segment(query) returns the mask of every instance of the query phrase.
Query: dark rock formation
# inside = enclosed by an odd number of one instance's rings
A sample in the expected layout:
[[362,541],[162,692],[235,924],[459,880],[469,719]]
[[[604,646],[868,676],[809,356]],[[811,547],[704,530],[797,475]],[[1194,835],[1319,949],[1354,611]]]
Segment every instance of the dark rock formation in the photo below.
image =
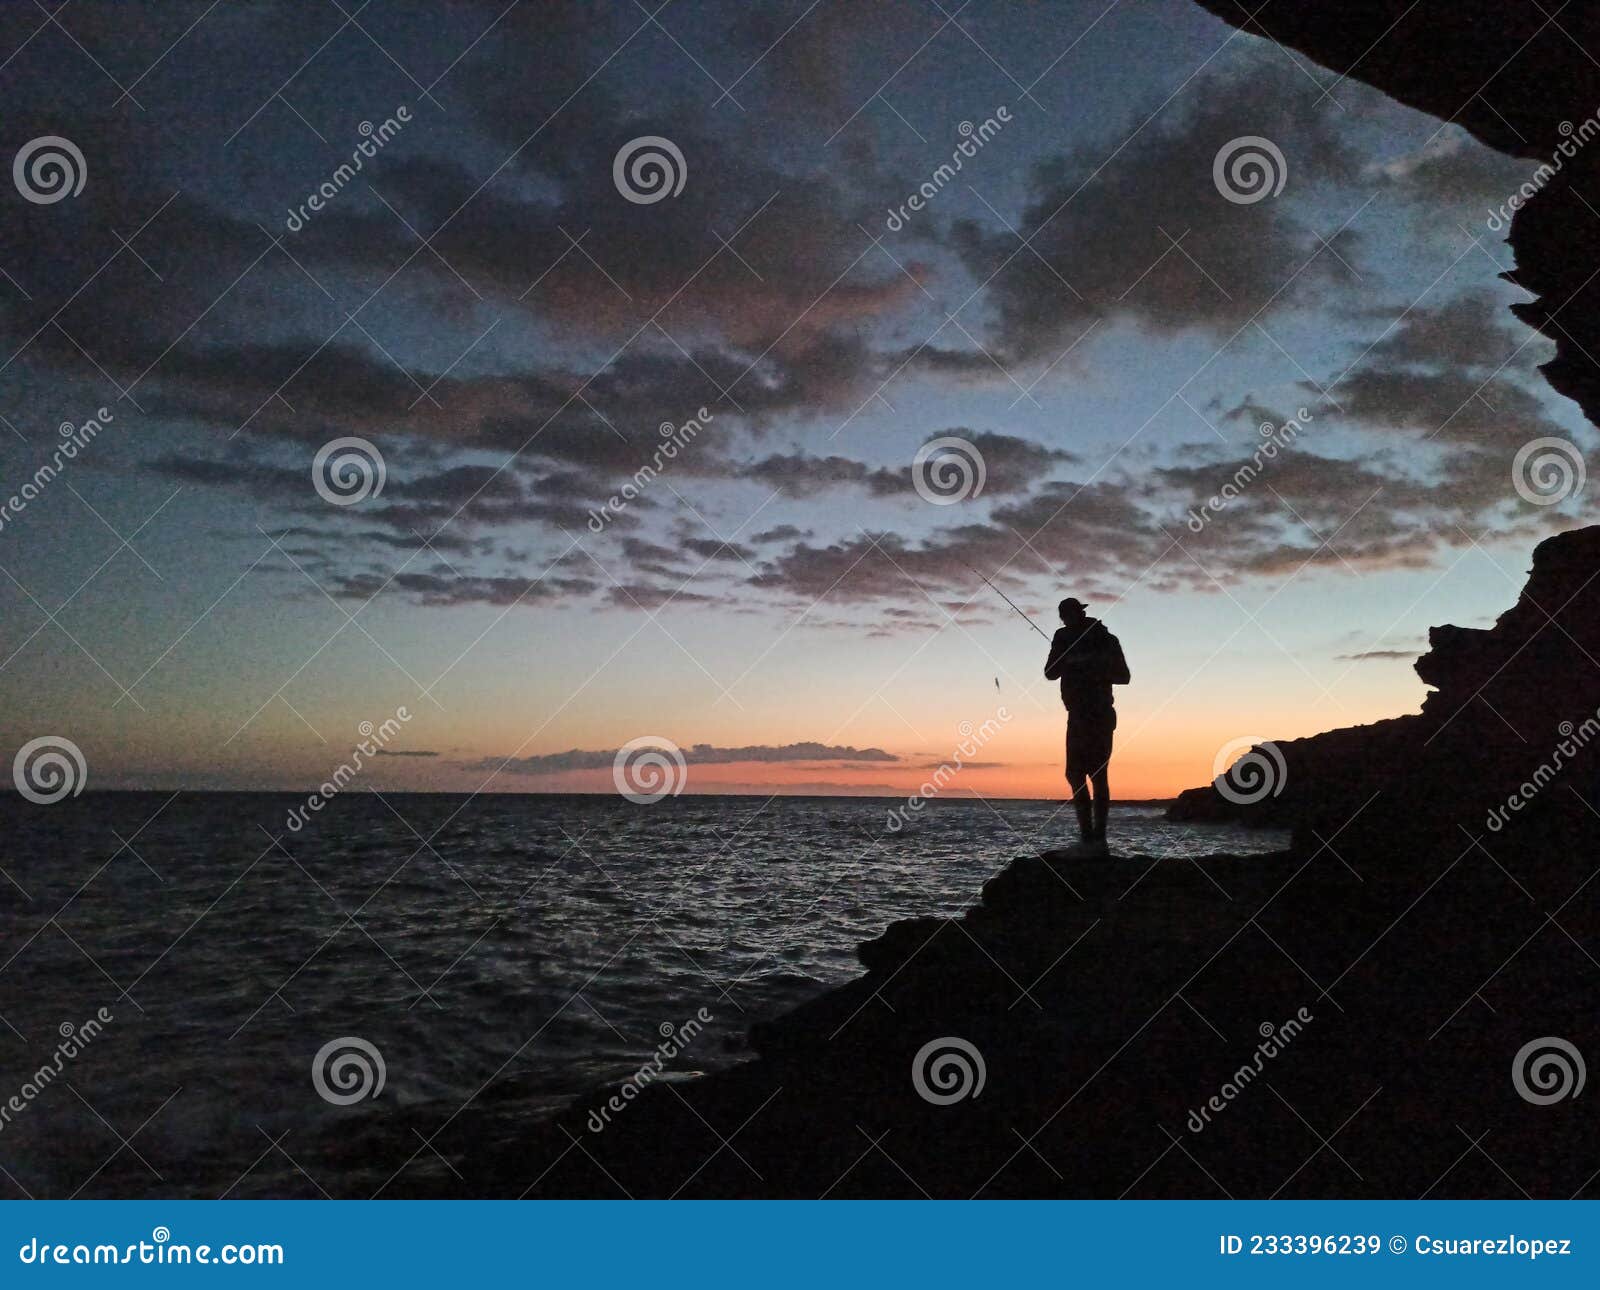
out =
[[1600,108],[1600,66],[1589,52],[1600,46],[1600,4],[1587,0],[1557,6],[1535,0],[1277,0],[1197,0],[1203,7],[1239,29],[1295,48],[1336,73],[1363,81],[1407,105],[1461,126],[1498,151],[1529,159],[1530,195],[1510,223],[1509,241],[1517,266],[1507,278],[1539,298],[1512,308],[1518,317],[1556,343],[1558,356],[1542,368],[1552,387],[1578,403],[1592,423],[1600,419],[1600,281],[1594,273],[1600,254],[1600,139],[1584,126]]
[[1559,123],[1581,106],[1580,118],[1600,107],[1600,70],[1586,52],[1600,36],[1600,6],[1582,0],[1559,8],[1559,23],[1551,21],[1558,7],[1529,0],[1343,0],[1336,5],[1310,0],[1196,0],[1203,7],[1238,29],[1296,49],[1339,75],[1363,81],[1412,108],[1464,127],[1482,142],[1504,153],[1542,159],[1550,155],[1559,140]]
[[[1168,815],[1193,821],[1232,819],[1294,825],[1302,851],[1342,831],[1342,847],[1407,845],[1428,850],[1443,839],[1494,833],[1509,847],[1530,850],[1583,843],[1591,836],[1592,751],[1600,726],[1600,525],[1559,534],[1538,545],[1527,584],[1516,602],[1489,630],[1442,626],[1430,630],[1430,649],[1414,666],[1432,690],[1417,714],[1260,747],[1249,764],[1229,774],[1226,793],[1211,786],[1184,792]],[[1264,769],[1274,791],[1264,793],[1248,773]]]
[[1592,1181],[1600,1128],[1583,1099],[1534,1106],[1517,1093],[1512,1061],[1530,1039],[1560,1036],[1591,1057],[1600,1047],[1583,944],[1594,945],[1600,922],[1568,864],[1506,872],[1483,850],[1427,867],[1342,858],[1326,848],[1308,857],[1095,860],[1019,859],[984,887],[983,901],[960,920],[901,923],[861,950],[869,972],[754,1033],[760,1059],[702,1079],[648,1089],[598,1134],[587,1117],[600,1093],[530,1140],[485,1149],[470,1123],[451,1126],[435,1145],[460,1156],[461,1178],[491,1194],[543,1196],[1372,1197],[1573,1196]]
[[1166,818],[1174,823],[1239,823],[1247,827],[1272,828],[1292,827],[1294,821],[1293,796],[1286,801],[1282,796],[1269,793],[1263,799],[1239,801],[1224,796],[1213,783],[1182,791],[1167,809]]

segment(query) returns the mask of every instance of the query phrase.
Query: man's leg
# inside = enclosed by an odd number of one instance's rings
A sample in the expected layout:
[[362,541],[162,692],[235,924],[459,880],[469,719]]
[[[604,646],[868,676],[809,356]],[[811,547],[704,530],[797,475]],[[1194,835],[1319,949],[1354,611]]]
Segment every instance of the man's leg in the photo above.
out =
[[1116,729],[1116,718],[1112,717],[1110,725],[1103,729],[1096,729],[1094,764],[1088,776],[1094,787],[1094,836],[1096,842],[1104,842],[1106,838],[1106,816],[1111,813],[1111,732]]
[[1065,774],[1069,786],[1082,840],[1087,843],[1093,836],[1093,825],[1088,780],[1091,763],[1086,754],[1092,751],[1086,746],[1090,742],[1089,733],[1081,730],[1075,735],[1074,722],[1069,718],[1065,751]]
[[1088,777],[1080,767],[1069,766],[1068,781],[1082,839],[1088,842],[1093,836],[1093,825]]
[[1092,776],[1093,794],[1093,838],[1098,841],[1105,842],[1109,805],[1109,793],[1108,772],[1106,764],[1102,764]]

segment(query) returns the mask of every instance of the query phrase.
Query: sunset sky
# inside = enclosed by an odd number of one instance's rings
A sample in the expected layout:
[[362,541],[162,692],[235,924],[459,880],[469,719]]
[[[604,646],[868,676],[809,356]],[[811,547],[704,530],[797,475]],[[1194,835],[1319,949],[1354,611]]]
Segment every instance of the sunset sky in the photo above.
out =
[[[1060,596],[1077,594],[1121,637],[1134,681],[1120,692],[1115,794],[1151,798],[1210,780],[1219,748],[1250,736],[1288,738],[1414,710],[1425,692],[1410,667],[1432,624],[1485,625],[1514,600],[1536,539],[1582,521],[1587,495],[1539,506],[1512,487],[1517,449],[1547,436],[1593,451],[1595,434],[1535,370],[1554,350],[1510,315],[1509,251],[1486,223],[1538,163],[1513,160],[1177,0],[1144,3],[909,0],[451,6],[167,3],[131,24],[84,0],[52,19],[34,5],[0,8],[0,139],[7,157],[49,135],[82,153],[84,187],[55,201],[27,200],[15,175],[0,193],[0,502],[13,498],[63,441],[57,427],[112,413],[94,440],[0,523],[0,754],[47,734],[83,749],[90,787],[310,789],[349,757],[361,723],[412,716],[359,783],[382,789],[612,792],[611,750],[645,735],[691,747],[688,792],[908,792],[1003,707],[1010,717],[946,792],[1060,796],[1063,717],[1038,636],[966,567],[985,571],[1048,631]],[[947,435],[972,444],[985,466],[981,493],[934,505],[913,484],[917,449]],[[314,486],[317,450],[343,436],[374,444],[386,474],[381,493],[341,506]],[[1229,201],[1212,173],[1219,150],[1244,135],[1267,139],[1285,161],[1281,192]],[[667,139],[683,159],[680,192],[630,201],[613,172],[620,149],[644,135]],[[1304,427],[1200,533],[1187,521],[1285,420],[1305,409]],[[588,519],[702,406],[706,424],[598,533]],[[996,122],[949,182],[933,179],[973,128]],[[368,139],[359,174],[334,179]],[[934,195],[891,219],[926,182]]]

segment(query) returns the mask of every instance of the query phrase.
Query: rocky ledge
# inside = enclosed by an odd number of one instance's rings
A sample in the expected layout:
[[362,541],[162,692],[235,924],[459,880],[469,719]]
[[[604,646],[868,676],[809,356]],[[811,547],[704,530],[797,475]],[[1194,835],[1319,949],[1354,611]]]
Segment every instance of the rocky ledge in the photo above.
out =
[[1528,1041],[1554,1035],[1592,1056],[1600,1047],[1593,1006],[1600,921],[1572,863],[1507,867],[1483,850],[1424,865],[1400,854],[1355,862],[1326,848],[1306,856],[1101,859],[1019,858],[985,886],[982,901],[960,919],[901,922],[861,948],[864,976],[753,1032],[759,1058],[701,1079],[650,1085],[596,1133],[592,1113],[614,1090],[580,1101],[561,1120],[510,1146],[484,1145],[465,1119],[438,1139],[467,1184],[494,1195],[613,1197],[1441,1197],[1572,1196],[1591,1186],[1600,1134],[1582,1099],[1535,1106],[1518,1091],[1533,1076]]
[[1340,835],[1340,851],[1392,847],[1401,840],[1415,852],[1472,836],[1494,835],[1498,846],[1535,853],[1589,844],[1597,819],[1589,811],[1576,768],[1595,764],[1590,748],[1600,728],[1600,525],[1558,534],[1537,545],[1526,584],[1515,603],[1488,630],[1443,625],[1430,630],[1430,648],[1414,665],[1419,677],[1432,688],[1418,713],[1304,738],[1257,745],[1218,785],[1186,790],[1169,810],[1169,819],[1187,821],[1230,820],[1295,827],[1300,850]]

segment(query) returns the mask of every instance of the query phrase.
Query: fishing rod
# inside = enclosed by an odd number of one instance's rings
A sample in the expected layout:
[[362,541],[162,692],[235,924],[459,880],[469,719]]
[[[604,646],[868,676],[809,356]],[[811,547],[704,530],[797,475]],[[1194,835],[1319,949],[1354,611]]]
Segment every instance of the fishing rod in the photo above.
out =
[[1042,637],[1048,641],[1052,639],[1035,623],[1029,615],[1018,606],[1005,593],[980,571],[963,559],[956,557],[958,561],[964,565],[984,582],[993,590]]

